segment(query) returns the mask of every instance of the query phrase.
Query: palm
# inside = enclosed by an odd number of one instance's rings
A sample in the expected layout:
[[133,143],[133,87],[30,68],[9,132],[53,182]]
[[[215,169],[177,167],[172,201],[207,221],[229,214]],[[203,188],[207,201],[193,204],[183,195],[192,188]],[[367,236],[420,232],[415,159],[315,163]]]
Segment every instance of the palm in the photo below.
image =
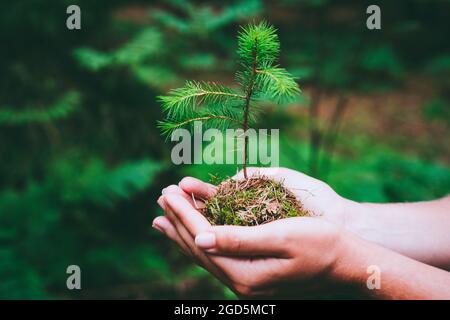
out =
[[[326,219],[342,225],[344,208],[346,200],[340,196],[329,186],[325,183],[321,181],[294,170],[283,168],[249,168],[249,175],[255,175],[262,174],[284,183],[285,187],[292,191],[307,210],[311,212],[312,214],[324,217]],[[242,174],[240,172],[235,178],[241,178]]]

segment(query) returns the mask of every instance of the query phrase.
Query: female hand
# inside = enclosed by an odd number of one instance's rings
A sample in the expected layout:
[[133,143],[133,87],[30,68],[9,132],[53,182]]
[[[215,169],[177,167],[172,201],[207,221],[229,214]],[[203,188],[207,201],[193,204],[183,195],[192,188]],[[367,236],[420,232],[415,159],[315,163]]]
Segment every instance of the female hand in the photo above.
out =
[[[165,193],[164,206],[171,220],[166,226],[176,226],[171,230],[163,228],[161,230],[191,254],[202,265],[240,296],[247,297],[261,297],[316,298],[338,293],[344,289],[348,293],[379,298],[402,299],[450,299],[450,274],[440,269],[424,264],[358,238],[322,218],[289,218],[254,227],[220,226],[211,226],[207,221],[179,191]],[[376,286],[369,286],[370,270],[378,270]]]
[[[450,235],[448,231],[450,227],[450,220],[448,214],[450,207],[450,196],[440,199],[431,201],[411,203],[394,203],[382,204],[358,203],[344,198],[337,194],[330,186],[323,182],[296,171],[284,168],[248,168],[248,176],[265,175],[275,180],[282,181],[286,187],[292,191],[303,204],[304,208],[326,220],[333,223],[362,238],[422,262],[445,269],[450,271],[450,253],[448,249],[450,244]],[[191,198],[208,199],[215,191],[215,187],[194,178],[185,178],[179,183],[179,187]],[[243,175],[241,171],[235,178],[242,179]]]
[[[249,169],[250,173],[258,171],[275,179],[283,179],[285,184],[290,187],[304,204],[305,208],[321,216],[313,218],[296,218],[286,219],[255,227],[213,226],[195,209],[203,205],[201,199],[207,199],[215,193],[215,187],[193,178],[184,178],[178,186],[172,185],[165,189],[158,202],[165,211],[166,216],[155,218],[154,226],[176,242],[189,255],[237,293],[242,296],[274,295],[278,296],[287,294],[291,297],[313,297],[318,294],[322,296],[324,292],[330,294],[332,288],[341,288],[340,284],[344,284],[348,287],[358,286],[358,292],[367,292],[366,282],[367,276],[366,268],[375,262],[385,270],[383,290],[369,293],[375,296],[388,298],[417,297],[427,298],[447,296],[449,278],[447,273],[369,243],[345,231],[341,226],[354,226],[354,217],[348,215],[352,208],[360,210],[363,206],[342,198],[324,183],[289,169]],[[410,209],[417,209],[419,215],[422,208],[435,208],[434,220],[438,221],[448,204],[448,198],[434,202],[414,205],[390,205],[390,209],[400,207],[400,214],[406,219],[405,208],[409,216],[413,215],[409,225],[421,232],[422,228],[415,223],[417,219]],[[431,277],[439,280],[432,285],[428,282]],[[412,277],[416,279],[412,288],[409,281]],[[299,179],[302,179],[301,188],[297,188]],[[388,210],[391,220],[393,211]],[[442,226],[446,226],[441,222],[434,225]],[[419,277],[418,272],[424,275]],[[397,242],[390,244],[395,246]]]
[[187,232],[181,232],[180,236],[173,232],[164,232],[171,238],[185,248],[197,248],[196,252],[189,249],[190,254],[208,270],[214,274],[240,296],[281,296],[288,295],[292,297],[292,290],[295,290],[295,297],[300,297],[323,293],[322,288],[329,293],[330,284],[334,283],[332,274],[335,263],[345,247],[341,229],[323,219],[317,218],[289,218],[254,227],[218,226],[212,227],[202,215],[194,208],[189,200],[172,186],[169,191],[165,191],[164,204],[166,211],[171,215],[168,219],[176,225],[183,225]]

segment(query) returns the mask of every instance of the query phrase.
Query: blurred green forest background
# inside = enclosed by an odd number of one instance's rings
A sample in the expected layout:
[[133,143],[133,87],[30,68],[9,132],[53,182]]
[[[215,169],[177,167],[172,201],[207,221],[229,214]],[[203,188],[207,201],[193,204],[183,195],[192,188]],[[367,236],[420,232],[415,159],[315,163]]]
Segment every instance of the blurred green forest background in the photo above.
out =
[[[331,1],[327,0],[143,1],[112,0],[108,1],[20,0],[0,3],[0,299],[81,298],[231,298],[235,297],[200,268],[195,266],[161,235],[151,228],[151,220],[161,213],[155,202],[162,188],[178,181],[187,174],[207,179],[209,173],[234,174],[236,167],[195,165],[178,167],[170,163],[171,143],[163,141],[155,123],[162,118],[161,107],[155,98],[189,78],[232,83],[236,60],[236,34],[240,24],[264,18],[279,29],[282,48],[281,64],[298,77],[303,94],[300,100],[285,106],[267,105],[259,125],[264,128],[280,128],[280,164],[325,180],[342,195],[358,201],[419,201],[444,196],[450,191],[450,44],[448,38],[450,27],[450,0],[377,1],[382,13],[382,30],[369,31],[366,27],[366,9],[373,1],[355,0]],[[69,291],[66,287],[66,267],[72,264],[81,266],[82,290]],[[66,7],[77,3],[81,9],[81,30],[66,29]]]

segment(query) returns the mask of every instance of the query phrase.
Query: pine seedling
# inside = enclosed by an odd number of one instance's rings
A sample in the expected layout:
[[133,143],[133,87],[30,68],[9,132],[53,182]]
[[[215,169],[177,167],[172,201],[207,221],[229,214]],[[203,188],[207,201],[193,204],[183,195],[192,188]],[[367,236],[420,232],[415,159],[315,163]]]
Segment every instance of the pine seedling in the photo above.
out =
[[274,27],[263,21],[257,24],[253,23],[241,28],[238,37],[238,44],[239,68],[235,77],[238,85],[236,89],[212,82],[187,81],[184,87],[171,90],[168,95],[159,97],[166,115],[166,120],[158,123],[163,134],[168,136],[176,129],[184,127],[192,128],[195,121],[202,121],[205,127],[223,129],[231,127],[243,129],[244,133],[243,170],[245,179],[248,179],[246,167],[248,156],[248,136],[244,134],[256,120],[259,111],[258,102],[270,100],[276,103],[283,103],[293,99],[299,94],[300,90],[295,80],[288,71],[276,64],[280,50],[280,43]]
[[275,64],[280,51],[280,45],[275,28],[264,22],[241,28],[238,37],[239,70],[236,74],[237,89],[215,83],[188,81],[184,87],[172,90],[169,95],[160,97],[166,117],[166,121],[158,123],[164,135],[169,135],[176,129],[184,127],[192,128],[195,121],[202,121],[205,127],[224,129],[228,127],[242,128],[244,135],[243,166],[244,180],[227,180],[220,183],[214,196],[204,201],[204,207],[198,208],[213,225],[227,224],[252,226],[288,217],[309,215],[292,192],[285,188],[282,183],[263,176],[248,178],[246,165],[248,157],[248,137],[245,133],[255,121],[259,109],[258,102],[270,100],[276,103],[281,103],[294,98],[301,92],[294,78],[284,69]]

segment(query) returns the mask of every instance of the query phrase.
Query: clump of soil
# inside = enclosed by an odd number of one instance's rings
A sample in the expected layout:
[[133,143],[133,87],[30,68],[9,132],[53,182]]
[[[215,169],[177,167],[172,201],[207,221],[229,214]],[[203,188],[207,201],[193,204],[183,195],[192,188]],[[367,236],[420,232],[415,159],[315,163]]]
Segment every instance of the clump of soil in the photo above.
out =
[[273,180],[266,177],[257,177],[243,180],[227,180],[221,183],[217,188],[217,192],[213,197],[206,201],[202,212],[213,225],[234,225],[251,226],[258,225],[285,218],[311,215],[308,211],[303,208],[302,204],[298,201],[293,193],[285,188],[282,183]]

